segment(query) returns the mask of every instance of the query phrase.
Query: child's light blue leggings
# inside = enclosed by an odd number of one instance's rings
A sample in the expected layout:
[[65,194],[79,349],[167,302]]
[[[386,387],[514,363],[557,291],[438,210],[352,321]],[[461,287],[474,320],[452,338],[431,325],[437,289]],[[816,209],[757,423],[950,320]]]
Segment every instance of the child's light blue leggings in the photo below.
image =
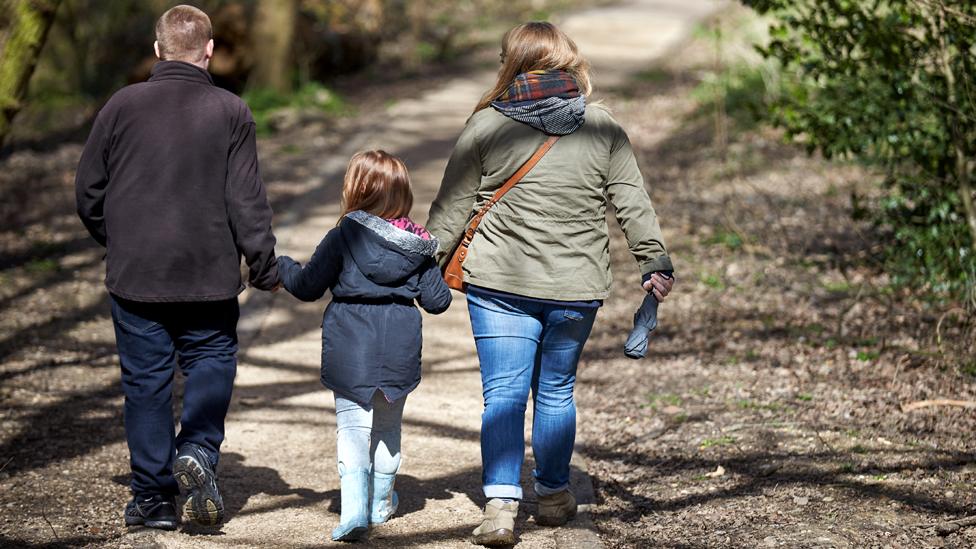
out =
[[372,470],[377,473],[396,474],[400,466],[401,456],[400,452],[402,415],[406,396],[393,403],[388,402],[380,390],[373,395],[372,408],[368,410],[350,400],[335,394],[337,431],[337,453],[339,472],[361,469]]

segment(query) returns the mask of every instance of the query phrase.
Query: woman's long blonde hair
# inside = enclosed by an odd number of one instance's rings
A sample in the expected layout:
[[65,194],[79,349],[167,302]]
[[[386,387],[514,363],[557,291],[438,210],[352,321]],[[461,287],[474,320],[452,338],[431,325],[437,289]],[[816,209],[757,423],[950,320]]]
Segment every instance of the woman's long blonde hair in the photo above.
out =
[[487,107],[503,94],[518,74],[536,70],[565,70],[575,78],[581,94],[588,95],[592,92],[589,74],[590,66],[588,61],[580,55],[576,44],[571,38],[550,22],[534,21],[520,24],[508,31],[502,39],[502,65],[495,85],[482,98],[475,109],[475,113]]

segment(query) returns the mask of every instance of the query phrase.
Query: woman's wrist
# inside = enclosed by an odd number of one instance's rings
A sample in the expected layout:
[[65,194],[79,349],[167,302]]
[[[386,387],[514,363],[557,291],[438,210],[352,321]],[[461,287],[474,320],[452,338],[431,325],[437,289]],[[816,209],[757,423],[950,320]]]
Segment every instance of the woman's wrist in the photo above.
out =
[[654,274],[660,274],[664,277],[670,279],[674,279],[674,275],[672,270],[664,270],[660,271],[653,271],[646,273],[642,277],[642,285],[646,284],[651,279]]

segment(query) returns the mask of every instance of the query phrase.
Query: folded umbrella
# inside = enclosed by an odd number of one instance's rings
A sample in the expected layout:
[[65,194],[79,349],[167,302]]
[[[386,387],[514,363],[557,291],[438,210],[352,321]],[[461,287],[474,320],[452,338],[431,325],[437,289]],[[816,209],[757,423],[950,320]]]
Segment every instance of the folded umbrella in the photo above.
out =
[[630,358],[635,359],[643,358],[647,355],[648,345],[649,333],[657,327],[657,314],[659,302],[650,291],[645,297],[640,307],[634,316],[634,327],[627,340],[625,346],[625,355]]

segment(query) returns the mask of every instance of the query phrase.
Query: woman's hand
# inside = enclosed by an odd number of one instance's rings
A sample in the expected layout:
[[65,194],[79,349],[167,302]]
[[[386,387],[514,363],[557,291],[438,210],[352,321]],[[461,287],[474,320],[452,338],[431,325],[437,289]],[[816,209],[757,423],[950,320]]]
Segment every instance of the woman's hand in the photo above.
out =
[[674,281],[674,277],[667,277],[661,273],[655,272],[648,281],[643,284],[643,288],[649,292],[653,292],[653,294],[658,301],[663,301],[671,291]]

